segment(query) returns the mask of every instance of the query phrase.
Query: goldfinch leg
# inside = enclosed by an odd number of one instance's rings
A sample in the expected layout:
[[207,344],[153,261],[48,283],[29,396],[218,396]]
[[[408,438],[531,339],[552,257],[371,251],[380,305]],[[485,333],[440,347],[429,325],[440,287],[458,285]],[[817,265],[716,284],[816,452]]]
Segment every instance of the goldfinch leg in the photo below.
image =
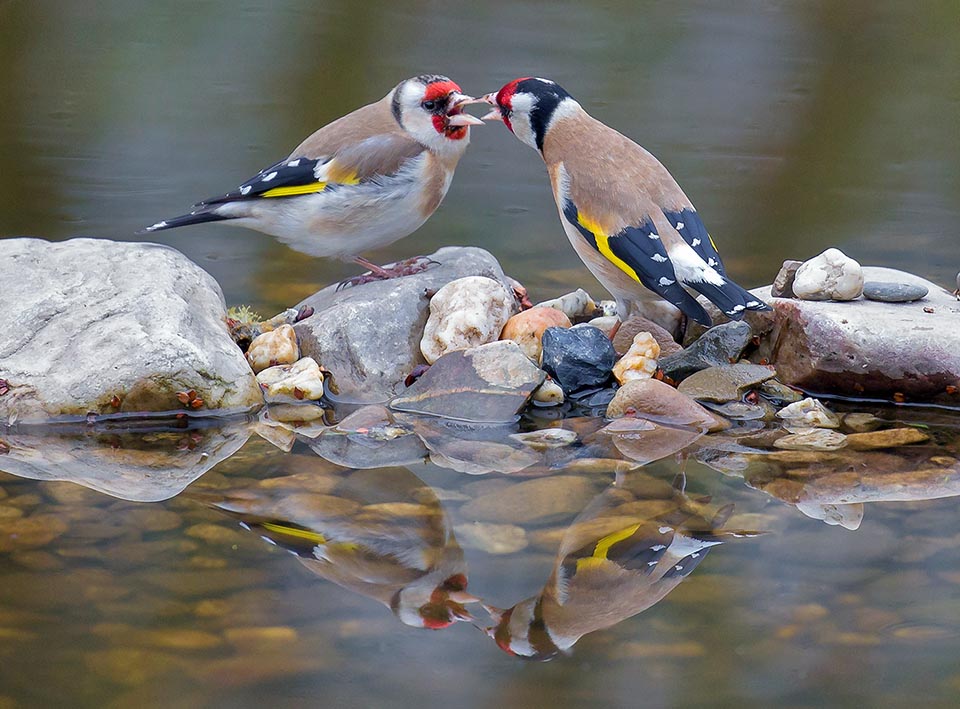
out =
[[432,265],[440,265],[435,261],[423,256],[418,256],[400,261],[388,267],[381,267],[359,256],[353,258],[354,262],[367,269],[367,273],[343,281],[338,285],[338,290],[348,286],[357,286],[374,281],[412,275],[422,272]]

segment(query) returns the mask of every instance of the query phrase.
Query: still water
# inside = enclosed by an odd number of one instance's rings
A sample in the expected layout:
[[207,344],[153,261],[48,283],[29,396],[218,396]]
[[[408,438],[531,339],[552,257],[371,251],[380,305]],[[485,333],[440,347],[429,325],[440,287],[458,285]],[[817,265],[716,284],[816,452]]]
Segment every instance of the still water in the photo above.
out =
[[[513,428],[451,433],[435,421],[407,421],[410,432],[380,445],[354,445],[349,430],[327,439],[307,426],[288,453],[265,441],[256,422],[236,420],[221,428],[64,431],[59,438],[10,438],[0,485],[0,706],[507,705],[858,705],[955,704],[960,698],[960,519],[956,513],[960,421],[948,415],[889,408],[873,412],[892,425],[910,424],[931,436],[921,445],[802,462],[771,458],[752,429],[705,437],[685,431],[598,433],[599,421],[526,419]],[[960,13],[954,3],[594,3],[92,2],[0,1],[0,235],[94,236],[137,241],[136,230],[231,187],[281,156],[315,128],[384,93],[402,78],[426,71],[447,73],[474,95],[531,73],[556,79],[597,116],[643,143],[671,169],[706,220],[735,279],[748,286],[769,282],[784,258],[806,258],[834,245],[864,263],[901,267],[948,286],[958,270],[956,226],[960,212]],[[495,124],[477,130],[442,208],[419,232],[370,257],[384,262],[452,244],[484,245],[539,300],[579,287],[600,291],[565,243],[539,159]],[[260,234],[211,225],[156,235],[213,273],[229,301],[270,315],[355,269],[306,258]],[[548,616],[559,578],[588,573],[600,546],[616,556],[611,532],[635,528],[702,536],[725,530],[765,533],[724,539],[670,580],[643,576],[613,594],[610,584],[582,592],[576,619]],[[454,612],[461,583],[491,609],[536,608],[556,635],[584,637],[547,663],[521,661],[481,631],[494,620],[478,603],[464,606],[474,619],[434,631],[411,626],[394,597],[410,585],[444,589],[427,603]],[[515,433],[558,426],[575,434],[575,442],[554,450],[520,442]],[[295,555],[320,542],[331,548],[325,564]],[[27,448],[45,452],[35,461],[14,458]]]

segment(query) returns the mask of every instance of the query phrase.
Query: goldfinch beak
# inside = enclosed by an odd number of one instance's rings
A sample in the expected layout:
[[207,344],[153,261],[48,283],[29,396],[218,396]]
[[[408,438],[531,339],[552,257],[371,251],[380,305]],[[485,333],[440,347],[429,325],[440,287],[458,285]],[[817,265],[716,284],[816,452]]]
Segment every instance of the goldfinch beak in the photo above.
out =
[[481,599],[464,591],[454,591],[449,593],[449,598],[453,601],[460,604],[476,603],[481,602]]
[[483,121],[476,117],[462,112],[464,106],[477,102],[477,99],[467,95],[455,93],[450,98],[448,104],[447,121],[447,125],[457,127],[462,126],[479,125],[483,125]]
[[484,103],[494,107],[491,111],[481,117],[482,120],[487,121],[502,121],[503,119],[496,101],[496,94],[492,92],[472,101],[475,103]]
[[495,108],[485,115],[481,116],[481,121],[502,121],[503,119],[502,115],[499,109]]

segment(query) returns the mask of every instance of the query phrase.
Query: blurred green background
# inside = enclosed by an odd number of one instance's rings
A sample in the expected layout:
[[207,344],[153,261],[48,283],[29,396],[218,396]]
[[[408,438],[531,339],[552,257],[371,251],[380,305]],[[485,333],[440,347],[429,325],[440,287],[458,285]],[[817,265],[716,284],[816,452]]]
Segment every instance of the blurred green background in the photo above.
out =
[[[135,241],[137,228],[180,213],[197,200],[224,192],[282,156],[317,127],[384,94],[401,79],[425,71],[449,74],[470,94],[488,91],[519,75],[549,76],[566,87],[593,114],[637,140],[663,160],[698,207],[736,279],[750,286],[770,282],[783,258],[806,258],[835,245],[864,263],[900,266],[949,286],[958,267],[956,223],[960,208],[960,6],[955,2],[681,2],[315,2],[89,0],[0,1],[0,236],[31,234],[57,240],[80,234]],[[578,285],[602,293],[563,237],[541,161],[497,124],[477,129],[442,208],[419,232],[370,257],[383,261],[431,251],[444,244],[477,244],[489,249],[541,299]],[[205,225],[149,237],[178,248],[214,274],[230,302],[249,302],[268,313],[287,306],[324,284],[356,273],[356,267],[304,257],[262,234],[222,225]]]

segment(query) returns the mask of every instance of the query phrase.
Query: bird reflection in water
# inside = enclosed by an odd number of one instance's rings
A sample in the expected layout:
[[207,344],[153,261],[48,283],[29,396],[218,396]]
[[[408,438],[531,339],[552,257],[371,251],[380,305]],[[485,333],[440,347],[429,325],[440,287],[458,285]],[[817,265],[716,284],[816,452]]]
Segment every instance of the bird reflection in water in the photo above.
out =
[[412,473],[402,467],[337,474],[336,497],[307,490],[300,491],[282,486],[249,488],[224,495],[203,493],[199,497],[209,505],[240,520],[242,526],[297,556],[303,565],[313,573],[344,588],[376,600],[390,608],[403,624],[436,630],[473,619],[465,605],[479,600],[467,592],[467,568],[448,518],[434,492]]
[[484,605],[495,623],[485,631],[509,654],[529,659],[548,660],[571,647],[585,634],[612,626],[657,604],[698,566],[711,548],[728,540],[755,537],[763,532],[722,529],[733,512],[733,505],[710,506],[710,499],[686,495],[684,474],[679,474],[672,485],[638,471],[626,475],[595,498],[566,530],[554,562],[552,574],[540,593],[504,610]]

